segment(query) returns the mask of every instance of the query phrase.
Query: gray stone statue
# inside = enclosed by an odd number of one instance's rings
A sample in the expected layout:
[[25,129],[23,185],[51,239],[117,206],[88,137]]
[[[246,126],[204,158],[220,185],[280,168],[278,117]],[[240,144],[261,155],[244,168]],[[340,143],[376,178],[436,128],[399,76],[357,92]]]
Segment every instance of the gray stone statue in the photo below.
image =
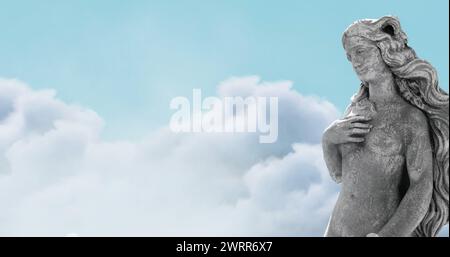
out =
[[414,51],[407,43],[407,35],[402,31],[398,18],[386,16],[376,20],[359,20],[352,24],[344,33],[342,41],[346,54],[361,82],[361,87],[354,96],[342,119],[333,122],[324,132],[322,145],[325,161],[331,176],[337,183],[341,183],[341,191],[331,216],[325,236],[436,236],[441,228],[448,223],[449,217],[449,96],[439,87],[436,71],[429,63],[417,57]]

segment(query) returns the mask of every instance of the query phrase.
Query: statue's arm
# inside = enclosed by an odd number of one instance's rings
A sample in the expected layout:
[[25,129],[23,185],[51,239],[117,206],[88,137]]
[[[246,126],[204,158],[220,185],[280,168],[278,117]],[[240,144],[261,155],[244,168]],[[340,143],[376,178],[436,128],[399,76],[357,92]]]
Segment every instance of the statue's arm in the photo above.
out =
[[332,144],[328,142],[325,139],[325,137],[323,137],[322,142],[323,153],[325,162],[328,169],[331,177],[336,183],[340,183],[341,182],[342,172],[342,160],[341,153],[340,153],[338,145]]
[[411,125],[416,126],[416,131],[414,131],[406,151],[406,164],[410,183],[409,188],[402,200],[397,210],[385,226],[377,233],[381,236],[409,236],[420,223],[427,212],[431,199],[433,187],[433,166],[432,151],[426,118],[420,116],[420,120]]
[[[327,132],[328,128],[327,127],[322,138],[322,142],[323,156],[327,167],[331,177],[336,183],[341,183],[342,173],[342,159],[340,151],[338,145],[332,143],[327,140]],[[344,118],[348,115],[353,105],[349,105],[344,114]]]

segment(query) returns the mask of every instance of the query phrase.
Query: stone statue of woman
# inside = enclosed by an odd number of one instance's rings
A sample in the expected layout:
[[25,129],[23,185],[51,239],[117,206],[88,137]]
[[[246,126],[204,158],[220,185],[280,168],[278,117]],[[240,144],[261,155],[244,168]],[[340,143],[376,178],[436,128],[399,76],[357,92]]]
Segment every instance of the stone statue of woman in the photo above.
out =
[[362,83],[359,91],[352,97],[352,101],[342,119],[333,122],[325,131],[323,137],[323,146],[324,158],[331,176],[337,183],[341,183],[341,191],[331,216],[325,235],[332,236],[436,236],[441,228],[448,223],[449,217],[449,96],[439,87],[436,71],[429,63],[418,58],[413,49],[408,46],[406,34],[402,31],[398,18],[386,16],[376,20],[367,19],[356,21],[345,31],[342,41],[348,58]]

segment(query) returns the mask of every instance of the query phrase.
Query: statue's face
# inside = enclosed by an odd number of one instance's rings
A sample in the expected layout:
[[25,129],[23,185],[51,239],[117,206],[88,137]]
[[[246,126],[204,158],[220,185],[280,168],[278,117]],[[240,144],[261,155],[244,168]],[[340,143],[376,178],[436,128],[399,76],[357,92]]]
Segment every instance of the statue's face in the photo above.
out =
[[380,77],[387,72],[390,72],[387,66],[383,60],[380,51],[377,46],[368,40],[360,37],[351,37],[346,40],[346,49],[348,58],[352,64],[353,67],[360,80],[368,83],[375,80]]

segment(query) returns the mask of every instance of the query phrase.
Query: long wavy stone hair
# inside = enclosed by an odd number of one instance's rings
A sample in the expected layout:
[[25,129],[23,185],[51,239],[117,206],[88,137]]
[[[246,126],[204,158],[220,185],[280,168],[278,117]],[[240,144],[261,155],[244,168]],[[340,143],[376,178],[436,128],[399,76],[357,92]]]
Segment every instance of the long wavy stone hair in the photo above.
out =
[[[428,120],[431,136],[431,142],[433,150],[433,190],[431,203],[425,216],[414,232],[414,236],[436,236],[444,225],[448,224],[449,218],[449,95],[439,87],[437,73],[431,64],[417,57],[416,53],[407,43],[407,36],[402,30],[398,18],[391,16],[386,16],[376,20],[367,19],[357,21],[348,27],[343,36],[343,44],[346,37],[357,36],[368,39],[378,47],[384,61],[393,73],[398,92],[408,102],[424,112]],[[369,93],[368,86],[362,83],[360,89],[352,98],[353,104],[367,97]]]

